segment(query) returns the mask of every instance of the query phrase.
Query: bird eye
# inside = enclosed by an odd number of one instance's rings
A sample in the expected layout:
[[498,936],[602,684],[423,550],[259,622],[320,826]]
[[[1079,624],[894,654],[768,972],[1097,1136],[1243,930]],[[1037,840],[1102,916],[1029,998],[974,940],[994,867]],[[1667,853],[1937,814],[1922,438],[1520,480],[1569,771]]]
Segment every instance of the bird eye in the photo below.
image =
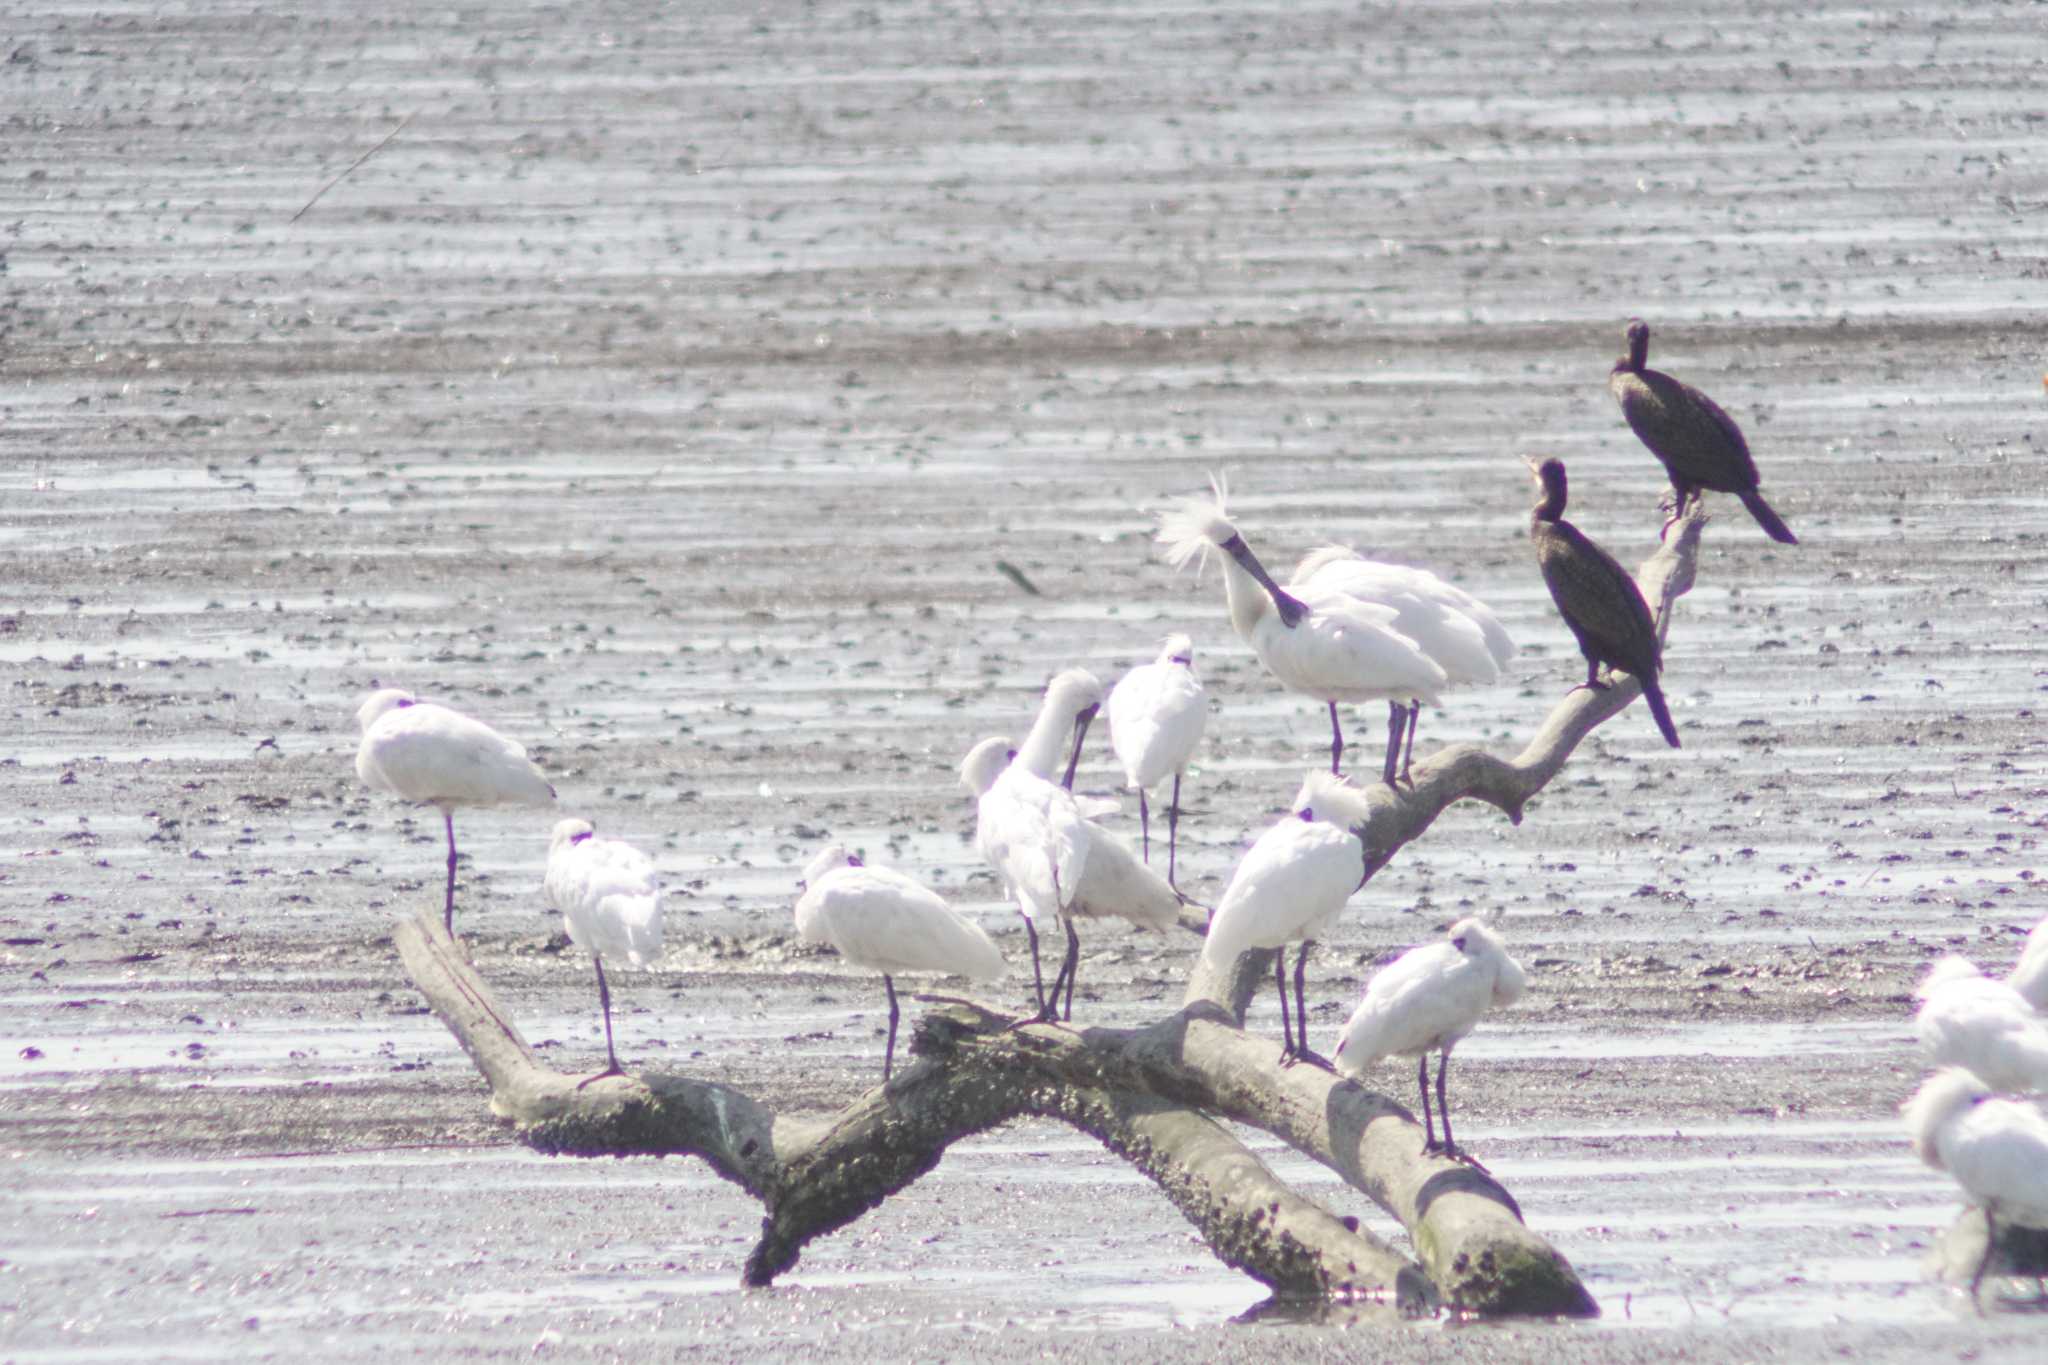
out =
[[1463,936],[1452,939],[1453,947],[1462,952],[1466,949],[1466,938]]

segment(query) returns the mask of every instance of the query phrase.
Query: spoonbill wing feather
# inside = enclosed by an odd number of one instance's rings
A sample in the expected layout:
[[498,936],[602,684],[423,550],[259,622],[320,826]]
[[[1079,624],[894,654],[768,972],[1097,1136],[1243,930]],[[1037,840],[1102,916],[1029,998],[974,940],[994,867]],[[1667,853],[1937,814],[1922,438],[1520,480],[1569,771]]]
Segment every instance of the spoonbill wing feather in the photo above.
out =
[[1287,818],[1266,830],[1241,859],[1212,920],[1203,950],[1204,962],[1222,967],[1247,949],[1279,946],[1310,935],[1335,916],[1363,880],[1363,850],[1356,836],[1323,822]]

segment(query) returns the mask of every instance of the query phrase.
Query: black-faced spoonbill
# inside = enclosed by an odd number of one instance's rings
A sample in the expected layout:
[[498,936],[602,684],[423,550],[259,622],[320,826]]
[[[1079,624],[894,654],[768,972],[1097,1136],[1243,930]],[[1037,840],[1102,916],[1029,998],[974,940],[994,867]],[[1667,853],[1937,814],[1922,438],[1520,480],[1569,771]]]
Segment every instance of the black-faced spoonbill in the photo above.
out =
[[[1312,552],[1297,567],[1287,591],[1311,596],[1325,588],[1394,609],[1393,629],[1414,642],[1446,675],[1446,688],[1491,685],[1515,653],[1514,642],[1490,609],[1478,599],[1424,569],[1369,560],[1346,547],[1332,546]],[[1419,722],[1420,700],[1412,697],[1405,702],[1389,700],[1389,736],[1384,777],[1391,786],[1396,754],[1400,750],[1400,776],[1409,781],[1415,732]]]
[[524,748],[484,724],[454,710],[431,703],[418,703],[408,691],[388,687],[371,693],[356,712],[362,733],[355,764],[360,779],[369,787],[409,800],[433,805],[443,813],[448,849],[444,916],[451,936],[457,861],[452,812],[459,807],[511,804],[539,806],[552,805],[556,795],[539,768],[528,759]]
[[1194,669],[1192,639],[1183,633],[1167,636],[1157,660],[1131,668],[1110,692],[1106,705],[1112,748],[1125,772],[1126,782],[1139,796],[1143,858],[1149,864],[1149,792],[1171,775],[1172,789],[1167,814],[1169,829],[1168,886],[1176,886],[1177,831],[1183,777],[1204,732],[1208,713],[1205,689]]
[[1986,1218],[1986,1246],[1968,1287],[1973,1303],[1995,1250],[1999,1223],[2048,1228],[2048,1120],[2032,1103],[1998,1097],[1992,1087],[1966,1069],[1950,1067],[1931,1075],[1902,1109],[1915,1152],[1932,1168],[1947,1171],[1973,1201],[1983,1208]]
[[1937,960],[1915,992],[1921,1002],[1915,1016],[1915,1031],[1927,1060],[1934,1066],[1960,1066],[1973,1073],[2000,1092],[2048,1090],[2048,1024],[2010,984],[1988,978],[1969,960],[1953,954]]
[[1652,615],[1634,578],[1614,558],[1563,517],[1569,495],[1564,463],[1553,458],[1528,462],[1542,494],[1532,513],[1530,537],[1545,584],[1588,664],[1587,688],[1605,690],[1598,672],[1602,664],[1628,672],[1640,681],[1647,706],[1670,747],[1681,747],[1660,685],[1661,647]]
[[1413,640],[1394,629],[1395,611],[1331,587],[1283,588],[1271,578],[1225,513],[1225,488],[1216,481],[1210,498],[1192,497],[1179,500],[1162,513],[1157,539],[1168,562],[1177,567],[1207,559],[1211,550],[1221,550],[1228,609],[1233,628],[1283,687],[1326,703],[1332,730],[1331,771],[1339,772],[1344,747],[1338,703],[1426,701],[1435,706],[1447,681],[1444,672]]
[[1072,793],[1012,761],[1015,755],[1005,738],[987,738],[975,745],[960,764],[962,784],[977,797],[977,845],[1025,919],[1033,956],[1034,984],[1039,1006],[1038,1023],[1055,1019],[1058,1002],[1046,998],[1038,954],[1035,922],[1040,915],[1062,917],[1078,892],[1091,849],[1083,815]]
[[985,980],[1001,976],[1006,968],[1000,952],[986,934],[922,884],[894,870],[868,866],[836,842],[820,851],[804,871],[805,888],[795,906],[796,928],[804,940],[831,944],[849,962],[881,973],[888,999],[889,1021],[884,1070],[885,1083],[891,1078],[899,1016],[892,975],[904,972],[934,972]]
[[[1290,814],[1261,834],[1240,861],[1210,923],[1201,958],[1213,969],[1225,969],[1241,953],[1254,948],[1276,948],[1275,972],[1283,1023],[1283,1062],[1307,1060],[1327,1065],[1308,1045],[1305,997],[1305,964],[1316,934],[1334,920],[1365,879],[1364,844],[1351,829],[1363,821],[1366,808],[1359,793],[1335,775],[1311,772],[1290,808]],[[1295,976],[1296,1028],[1290,1031],[1284,958],[1286,943],[1298,942]]]
[[1784,544],[1797,544],[1796,536],[1760,495],[1758,470],[1740,428],[1718,404],[1695,388],[1646,365],[1650,330],[1641,318],[1631,318],[1625,327],[1629,351],[1612,366],[1608,387],[1630,428],[1667,470],[1675,498],[1674,520],[1684,514],[1687,502],[1700,496],[1703,489],[1735,494],[1766,534]]
[[1059,784],[1071,791],[1079,762],[1085,735],[1103,703],[1103,688],[1098,678],[1086,669],[1065,669],[1050,680],[1033,724],[1023,743],[1017,746],[1017,762],[1036,775],[1051,781],[1063,758],[1066,762]]
[[592,953],[605,1028],[608,1068],[578,1083],[579,1089],[607,1076],[623,1075],[614,1046],[608,985],[603,966],[604,957],[625,958],[632,967],[644,966],[660,954],[663,935],[660,889],[652,862],[646,855],[621,840],[596,838],[590,821],[575,818],[559,820],[553,829],[544,886],[548,903],[564,915],[570,940]]
[[[1445,1086],[1450,1053],[1489,1009],[1510,1007],[1522,996],[1527,981],[1520,965],[1507,953],[1499,936],[1480,919],[1468,918],[1454,924],[1445,939],[1411,949],[1374,975],[1340,1036],[1334,1060],[1339,1071],[1354,1078],[1363,1077],[1370,1066],[1389,1056],[1418,1057],[1418,1084],[1425,1120],[1425,1152],[1441,1151],[1448,1157],[1460,1157],[1453,1138]],[[1439,1054],[1436,1087],[1444,1137],[1439,1144],[1431,1124],[1427,1058],[1432,1051]]]

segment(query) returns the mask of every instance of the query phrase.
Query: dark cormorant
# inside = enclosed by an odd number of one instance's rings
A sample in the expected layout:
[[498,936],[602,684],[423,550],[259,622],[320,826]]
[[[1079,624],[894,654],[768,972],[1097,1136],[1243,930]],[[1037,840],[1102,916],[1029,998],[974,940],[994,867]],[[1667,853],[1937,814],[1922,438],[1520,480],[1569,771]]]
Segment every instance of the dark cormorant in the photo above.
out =
[[1565,464],[1553,458],[1529,463],[1543,494],[1532,513],[1530,535],[1546,585],[1588,664],[1587,688],[1605,689],[1598,677],[1600,664],[1628,672],[1640,681],[1646,701],[1663,736],[1674,749],[1681,745],[1659,684],[1661,646],[1652,616],[1632,574],[1563,517],[1568,500]]
[[1628,354],[1614,363],[1608,385],[1631,429],[1666,468],[1677,500],[1673,518],[1683,515],[1687,501],[1704,489],[1735,494],[1766,533],[1779,542],[1796,545],[1796,537],[1761,496],[1757,469],[1740,428],[1717,403],[1694,388],[1646,365],[1650,329],[1640,318],[1632,318],[1627,325]]

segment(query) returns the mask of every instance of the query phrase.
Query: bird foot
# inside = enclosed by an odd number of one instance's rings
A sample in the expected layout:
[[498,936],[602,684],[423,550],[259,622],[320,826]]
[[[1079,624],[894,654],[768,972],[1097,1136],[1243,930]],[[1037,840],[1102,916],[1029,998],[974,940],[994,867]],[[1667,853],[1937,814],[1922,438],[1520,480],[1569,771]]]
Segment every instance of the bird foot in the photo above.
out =
[[1334,1068],[1330,1061],[1312,1049],[1302,1047],[1291,1051],[1283,1050],[1281,1064],[1284,1069],[1304,1062],[1334,1073]]
[[1604,681],[1588,681],[1577,684],[1568,691],[1567,695],[1583,690],[1600,692],[1610,690],[1611,684]]
[[1005,1031],[1012,1031],[1039,1024],[1055,1024],[1060,1022],[1056,1008],[1048,1006],[1032,1014],[1020,1017],[1010,1024]]
[[622,1067],[615,1064],[607,1069],[586,1078],[579,1082],[575,1088],[579,1091],[598,1081],[612,1077],[624,1077],[626,1074]]
[[1490,1169],[1464,1149],[1455,1149],[1443,1153],[1447,1158],[1458,1162],[1482,1174],[1491,1175]]

